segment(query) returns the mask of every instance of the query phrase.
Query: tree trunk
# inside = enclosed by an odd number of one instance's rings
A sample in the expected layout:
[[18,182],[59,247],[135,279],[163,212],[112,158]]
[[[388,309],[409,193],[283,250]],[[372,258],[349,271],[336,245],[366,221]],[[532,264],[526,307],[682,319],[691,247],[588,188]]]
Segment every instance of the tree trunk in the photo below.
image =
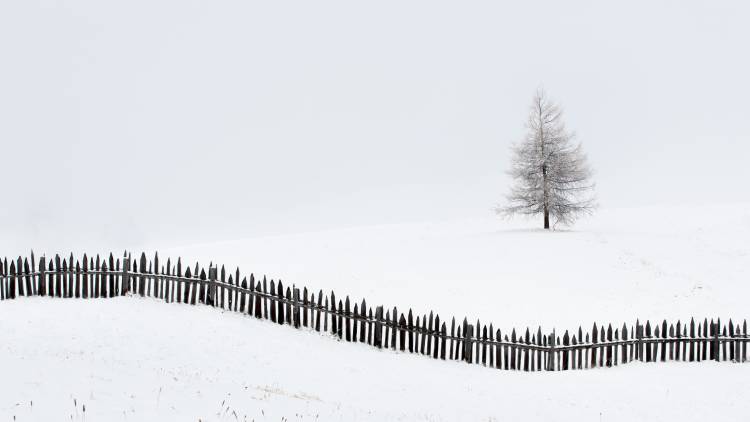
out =
[[547,180],[547,169],[546,164],[542,164],[543,186],[544,204],[543,208],[544,222],[544,229],[549,229],[549,198]]

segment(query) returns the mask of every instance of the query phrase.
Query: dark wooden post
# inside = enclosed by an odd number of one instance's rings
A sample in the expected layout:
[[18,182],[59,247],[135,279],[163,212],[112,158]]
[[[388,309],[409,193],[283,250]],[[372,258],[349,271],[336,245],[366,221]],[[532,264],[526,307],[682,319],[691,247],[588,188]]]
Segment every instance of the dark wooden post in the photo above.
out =
[[343,318],[344,310],[343,304],[341,299],[339,299],[338,302],[336,318],[337,318],[337,335],[339,339],[343,339],[343,325],[344,327]]
[[[219,278],[220,282],[219,287],[215,290],[218,296],[214,296],[214,304],[219,306],[220,308],[225,309],[225,287],[223,287],[227,284],[226,275],[226,271],[224,265],[222,265]],[[232,294],[233,293],[231,289],[229,289],[229,296],[228,298],[229,310],[232,310],[233,299]],[[230,273],[228,284],[232,285],[234,281]],[[239,285],[239,279],[235,281],[237,281],[237,285]]]
[[379,348],[382,348],[383,344],[382,339],[383,314],[383,306],[377,306],[376,308],[375,317],[374,340],[374,345]]
[[441,339],[442,337],[442,341],[440,344],[440,359],[442,360],[446,360],[446,349],[447,341],[446,337],[447,333],[447,328],[445,322],[443,322],[441,326],[440,333]]
[[[509,370],[510,368],[509,361],[509,357],[510,347],[508,343],[509,341],[507,333],[502,339],[503,344],[501,344],[501,348],[503,360],[503,369],[505,370]],[[459,326],[459,330],[460,332],[460,328]]]
[[192,279],[192,275],[190,266],[186,266],[184,277],[185,281],[183,303],[190,304],[191,302],[191,297],[195,298],[195,291],[196,287]]
[[382,338],[383,340],[383,345],[384,349],[389,347],[390,325],[390,310],[385,310],[385,313],[383,322],[384,330],[384,334]]
[[7,297],[11,299],[15,299],[16,295],[16,280],[15,273],[16,275],[15,263],[12,259],[11,262],[9,272],[10,277],[9,286],[9,293]]
[[[299,328],[301,324],[300,323],[300,289],[295,287],[293,291],[293,302],[294,306],[293,311],[293,320],[295,328]],[[306,320],[305,323],[306,325]]]
[[263,319],[268,319],[269,317],[268,301],[266,292],[267,288],[267,280],[264,274],[262,281],[260,279],[256,284],[256,290],[258,293],[256,296],[256,304],[255,308],[257,313],[256,318]]
[[722,345],[723,341],[721,340],[722,332],[721,327],[720,318],[717,318],[716,325],[715,333],[716,345],[717,345],[716,358],[717,362],[722,360]]
[[350,316],[351,314],[350,301],[348,296],[346,296],[344,304],[344,311],[345,329],[344,327],[345,333],[345,338],[347,342],[351,342],[351,327]]
[[726,340],[727,336],[727,328],[725,325],[722,330],[720,324],[721,334],[723,340],[721,340],[721,356],[722,354],[721,360],[726,362],[727,358],[727,347],[728,341]]
[[139,268],[138,269],[141,275],[136,279],[138,280],[137,285],[137,291],[140,296],[145,296],[145,290],[147,281],[145,277],[146,269],[146,260],[145,253],[142,253],[140,260]]
[[153,274],[152,278],[153,288],[153,298],[160,298],[161,291],[160,287],[161,279],[159,276],[160,267],[159,266],[158,252],[156,252],[154,258],[153,263],[153,267],[151,273]]
[[3,262],[0,258],[0,300],[5,300],[6,298],[6,279],[5,274],[6,276],[4,269]]
[[597,350],[596,345],[598,342],[598,329],[596,323],[594,323],[591,335],[591,340],[592,344],[591,349],[591,360],[590,367],[594,369],[597,365]]
[[[414,324],[413,313],[411,309],[409,309],[407,320],[408,342],[408,349],[410,353],[414,353],[414,345],[415,341],[414,336]],[[424,332],[423,335],[424,337]]]
[[331,295],[331,334],[336,335],[338,331],[338,329],[337,325],[338,321],[336,315],[336,303],[335,294],[332,290],[330,297]]
[[[181,279],[183,275],[182,270],[182,266],[181,259],[179,256],[178,259],[175,270],[176,279],[175,282],[175,301],[179,303],[185,303],[183,292],[183,284],[185,287],[187,290],[187,284],[182,282]],[[123,282],[123,288],[125,285]]]
[[46,256],[42,255],[44,256],[40,257],[39,264],[38,286],[37,290],[38,290],[40,296],[46,296]]
[[[258,291],[263,293],[256,296],[256,297],[261,299],[262,303],[262,318],[265,319],[269,319],[268,299],[267,294],[267,280],[264,274],[262,282],[258,280],[257,286],[260,287]],[[261,307],[258,307],[260,311]]]
[[690,362],[694,362],[695,360],[695,341],[693,340],[695,337],[695,319],[691,318],[690,319]]
[[391,315],[392,317],[391,323],[392,325],[390,340],[391,343],[390,346],[393,350],[396,350],[397,344],[398,322],[398,312],[397,307],[394,307]]
[[474,327],[465,321],[464,326],[465,327],[464,332],[464,343],[463,341],[464,349],[463,355],[464,359],[467,363],[472,363],[472,359],[473,343],[472,339],[473,335]]
[[[24,270],[26,285],[26,292],[27,296],[31,296],[35,294],[32,281],[33,276],[31,273],[28,261],[28,259],[24,259]],[[32,262],[33,260],[33,253],[32,255]]]
[[405,351],[406,339],[406,330],[407,332],[406,320],[404,314],[402,313],[399,320],[398,324],[399,330],[399,347],[401,352]]
[[62,297],[62,276],[61,272],[62,270],[61,263],[59,255],[55,255],[55,297]]
[[367,305],[365,300],[363,297],[360,309],[360,332],[359,341],[364,344],[367,340],[367,335],[366,331],[370,325],[368,324],[367,317]]
[[22,258],[19,256],[16,261],[17,274],[18,294],[20,296],[27,296],[26,289],[24,283]]
[[570,338],[567,329],[564,333],[562,340],[562,344],[565,348],[563,351],[562,355],[561,370],[565,371],[569,369],[569,351],[568,347],[570,344]]
[[110,290],[109,293],[110,297],[120,296],[120,281],[122,273],[120,266],[120,258],[115,259],[110,253],[110,279],[109,286]]
[[426,343],[427,339],[427,318],[425,314],[421,318],[421,326],[420,325],[420,317],[417,317],[416,326],[417,324],[417,329],[421,329],[421,335],[415,347],[420,350],[422,354],[425,354],[427,349]]
[[6,298],[6,274],[4,270],[4,267],[3,262],[0,258],[0,300],[5,300]]
[[354,303],[354,307],[352,311],[352,318],[351,316],[352,322],[352,334],[351,334],[353,343],[358,341],[358,336],[359,332],[358,328],[359,326],[357,318],[359,317],[359,309],[358,305],[355,301]]
[[719,327],[718,323],[711,321],[713,341],[712,342],[712,359],[719,362]]
[[530,341],[530,331],[528,327],[527,328],[525,334],[523,338],[523,342],[525,345],[523,356],[524,358],[523,370],[525,371],[529,371],[529,361],[530,351],[529,347]]
[[674,335],[674,326],[673,324],[669,324],[669,360],[674,360],[674,342],[675,344]]
[[[251,272],[249,286],[246,277],[243,277],[243,287],[248,289],[246,303],[247,309],[247,314],[253,317],[253,307],[255,299],[254,298],[255,293],[254,286],[254,278]],[[244,294],[243,297],[244,299]],[[245,311],[240,311],[243,312]]]
[[277,317],[277,313],[275,300],[276,290],[276,285],[274,280],[271,280],[269,284],[269,292],[268,296],[270,312],[270,318],[272,322],[276,323],[278,319]]
[[[494,335],[494,328],[491,322],[488,329],[488,355],[489,353],[488,359],[489,363],[488,364],[491,368],[495,367],[495,353],[494,353],[496,346]],[[531,351],[532,359],[535,351]],[[532,343],[536,339],[532,336]],[[533,370],[533,364],[532,366],[532,372]]]
[[367,336],[367,344],[372,345],[373,345],[373,332],[374,328],[372,307],[368,308],[368,313],[367,317],[368,317],[367,325],[368,329]]
[[286,311],[286,321],[285,319],[286,324],[291,325],[292,323],[293,316],[292,305],[292,293],[290,287],[286,287],[286,303],[285,307]]
[[701,346],[701,352],[700,354],[701,360],[706,360],[710,358],[707,353],[708,345],[707,336],[708,338],[708,321],[705,317],[702,326],[702,331],[699,329],[700,335],[704,339],[700,342]]
[[514,370],[518,369],[520,363],[517,362],[518,349],[516,345],[517,343],[517,338],[515,328],[513,328],[511,332],[510,361],[510,369]]
[[208,297],[207,300],[207,304],[211,306],[216,306],[217,298],[217,267],[209,267],[209,277],[207,293]]
[[[734,330],[734,326],[731,318],[729,321],[728,329],[729,327],[729,333],[728,331],[729,339],[726,341],[729,342],[729,360],[736,363],[735,352]],[[726,356],[725,359],[726,361]]]
[[283,284],[280,279],[277,284],[277,290],[276,294],[278,298],[277,311],[277,322],[281,325],[285,323],[285,314],[284,309],[285,311],[284,296],[284,291]]
[[[439,350],[441,346],[441,341],[439,326],[440,328],[440,320],[439,315],[435,314],[435,321],[434,328],[432,332],[435,339],[433,350],[433,359],[437,359],[439,355]],[[443,343],[445,340],[443,337]],[[442,346],[444,348],[444,343]]]
[[[250,315],[252,315],[252,305],[253,301],[252,294],[252,288],[251,288],[248,295],[250,300],[246,300],[246,292],[244,291],[240,293],[239,298],[239,305],[235,297],[235,307],[238,307],[240,313],[245,313],[246,302],[247,304],[249,301],[249,306],[246,312]],[[247,281],[247,277],[243,278],[241,283],[237,283],[243,290],[248,290]]]
[[454,346],[455,328],[455,317],[452,317],[451,323],[450,340],[449,348],[450,354],[449,352],[450,357],[449,357],[452,361],[457,359],[455,350]]
[[99,297],[106,298],[108,297],[106,290],[108,270],[108,266],[106,260],[103,260],[101,266],[101,272],[102,270],[101,278],[101,284],[100,288],[101,296]]
[[742,362],[746,362],[747,358],[747,346],[748,338],[747,325],[747,321],[743,320],[742,336],[741,353],[741,360]]
[[172,273],[171,260],[169,257],[166,264],[166,269],[162,270],[162,274],[166,276],[164,279],[164,299],[166,303],[172,302],[172,293],[173,289],[172,285],[173,283],[171,277]]
[[[321,311],[323,304],[323,299],[322,290],[319,290],[316,313],[315,328],[316,331],[320,332],[321,330]],[[325,314],[325,317],[327,321],[327,314]]]
[[[130,278],[130,274],[131,264],[129,255],[124,255],[123,257],[122,280],[121,293],[123,296],[129,294]],[[84,269],[85,267],[85,260],[84,262]],[[85,290],[85,284],[84,285],[84,292]],[[85,283],[85,277],[83,282]]]
[[642,347],[643,345],[642,341],[643,335],[643,328],[637,320],[636,325],[636,356],[638,360],[643,361],[643,351]]
[[309,310],[308,292],[306,287],[303,287],[303,292],[302,290],[303,297],[302,299],[303,301],[302,327],[308,327],[308,313],[312,314]]
[[[612,344],[613,338],[613,330],[611,324],[609,324],[606,333],[606,340],[608,343],[606,350],[606,357],[605,364],[608,368],[613,366],[613,348]],[[616,349],[615,352],[616,354]]]
[[75,297],[80,299],[81,295],[81,273],[80,264],[77,260],[75,266]]
[[[537,351],[537,365],[536,371],[543,371],[543,365],[542,365],[544,358],[546,355],[546,351],[543,351],[541,347]],[[539,325],[536,337],[536,345],[543,346],[544,342],[544,337],[541,332],[541,328]],[[500,363],[500,356],[498,353],[497,362],[498,368]],[[499,341],[501,340],[498,329],[498,333],[497,340]],[[580,356],[578,362],[580,366]]]
[[738,322],[735,326],[735,340],[734,338],[735,346],[735,356],[736,362],[742,362],[741,346],[742,344],[741,340],[737,337],[741,336],[740,328],[740,324]]
[[554,330],[549,336],[549,340],[548,345],[549,343],[548,353],[547,366],[546,371],[555,371],[555,356],[556,352],[555,347],[555,339],[556,339]]
[[[210,288],[207,282],[208,276],[204,268],[200,268],[200,272],[196,271],[195,274],[199,274],[199,280],[201,280],[197,283],[198,289],[198,303],[203,304],[207,304],[207,301]],[[209,266],[209,272],[212,267],[212,263],[211,262]]]
[[675,353],[675,359],[678,361],[682,360],[681,359],[682,337],[681,322],[678,320],[676,324],[675,333],[676,338],[675,345],[676,350]]
[[[232,309],[236,312],[238,308],[240,301],[239,297],[243,295],[243,300],[244,298],[245,292],[240,292],[239,288],[234,291],[228,290],[228,295],[230,299]],[[235,271],[235,286],[240,287],[240,271],[238,266]],[[231,299],[232,295],[234,296],[233,303]],[[240,312],[244,312],[241,309]]]
[[324,299],[324,308],[323,306],[324,311],[322,312],[323,322],[323,327],[322,331],[324,332],[328,332],[329,310],[329,299],[327,295],[326,295]]

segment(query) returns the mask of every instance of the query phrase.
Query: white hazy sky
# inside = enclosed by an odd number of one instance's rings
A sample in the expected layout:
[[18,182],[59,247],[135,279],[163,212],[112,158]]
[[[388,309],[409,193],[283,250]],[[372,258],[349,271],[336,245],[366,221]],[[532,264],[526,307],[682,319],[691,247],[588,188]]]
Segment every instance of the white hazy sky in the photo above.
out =
[[522,137],[525,114],[533,92],[540,84],[565,107],[568,125],[575,130],[597,172],[599,202],[606,207],[749,200],[748,129],[750,10],[745,2],[633,1],[624,2],[336,1],[100,1],[0,1],[0,176],[3,188],[0,219],[1,246],[16,249],[44,242],[51,247],[82,246],[119,248],[157,240],[170,244],[343,226],[488,215],[507,189],[508,146]]

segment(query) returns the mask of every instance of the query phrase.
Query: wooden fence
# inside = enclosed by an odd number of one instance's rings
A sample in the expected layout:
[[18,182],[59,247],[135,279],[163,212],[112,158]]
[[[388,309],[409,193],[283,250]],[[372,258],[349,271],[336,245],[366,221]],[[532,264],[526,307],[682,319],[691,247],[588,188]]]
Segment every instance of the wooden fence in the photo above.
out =
[[343,298],[294,286],[285,286],[279,281],[241,277],[238,268],[233,275],[210,264],[207,270],[197,265],[183,267],[181,260],[161,262],[157,254],[151,261],[143,253],[137,261],[127,254],[120,259],[83,256],[81,260],[56,256],[48,261],[44,256],[37,261],[32,257],[0,262],[0,300],[14,299],[19,296],[49,296],[59,298],[108,298],[131,294],[152,297],[169,302],[203,304],[270,320],[277,324],[328,332],[347,342],[362,342],[378,348],[388,348],[444,360],[458,360],[504,370],[541,371],[572,370],[615,366],[635,361],[653,362],[714,360],[719,361],[746,362],[748,338],[746,319],[741,325],[730,320],[726,324],[717,319],[672,324],[647,322],[619,327],[595,325],[587,332],[542,333],[541,329],[504,333],[488,324],[443,319],[432,313],[415,316],[411,309],[405,313],[379,306],[370,307],[364,299],[359,303],[352,303],[348,296]]

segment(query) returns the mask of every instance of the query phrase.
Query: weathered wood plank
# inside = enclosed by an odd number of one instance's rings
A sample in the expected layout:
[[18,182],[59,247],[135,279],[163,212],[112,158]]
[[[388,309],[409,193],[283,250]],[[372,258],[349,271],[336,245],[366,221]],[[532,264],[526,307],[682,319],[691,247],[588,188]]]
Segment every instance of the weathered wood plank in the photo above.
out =
[[[408,332],[408,349],[410,353],[414,353],[414,323],[413,314],[411,309],[409,309],[407,318],[406,323],[406,328]],[[402,348],[403,351],[403,345]]]
[[293,314],[292,295],[291,288],[287,285],[285,297],[286,298],[285,305],[285,313],[286,315],[285,322],[288,326],[293,324]]
[[363,297],[360,309],[360,327],[359,342],[364,343],[366,342],[366,332],[368,325],[366,320],[367,316],[366,312],[367,310],[367,305],[365,300]]
[[374,331],[373,342],[375,347],[379,348],[383,348],[383,321],[384,323],[383,316],[383,306],[376,306],[375,318]]
[[346,296],[345,299],[344,308],[345,330],[345,337],[347,342],[351,342],[351,324],[350,319],[351,313],[349,296]]
[[320,324],[321,317],[322,297],[323,297],[322,292],[322,290],[320,290],[318,296],[316,316],[315,326],[315,330],[319,332],[321,331],[321,322]]
[[337,323],[337,329],[338,327],[337,334],[339,338],[339,339],[343,339],[343,304],[341,299],[340,298],[338,302]]
[[359,325],[357,321],[354,317],[357,317],[359,314],[359,310],[358,305],[355,301],[354,306],[354,308],[352,312],[352,331],[351,338],[352,336],[352,341],[357,342],[358,340],[358,327]]
[[[269,301],[270,320],[275,323],[280,319],[277,318],[277,314],[275,300],[273,297],[268,297]],[[270,290],[274,296],[276,293],[276,285],[274,280],[270,280]],[[265,284],[264,289],[265,291]]]

